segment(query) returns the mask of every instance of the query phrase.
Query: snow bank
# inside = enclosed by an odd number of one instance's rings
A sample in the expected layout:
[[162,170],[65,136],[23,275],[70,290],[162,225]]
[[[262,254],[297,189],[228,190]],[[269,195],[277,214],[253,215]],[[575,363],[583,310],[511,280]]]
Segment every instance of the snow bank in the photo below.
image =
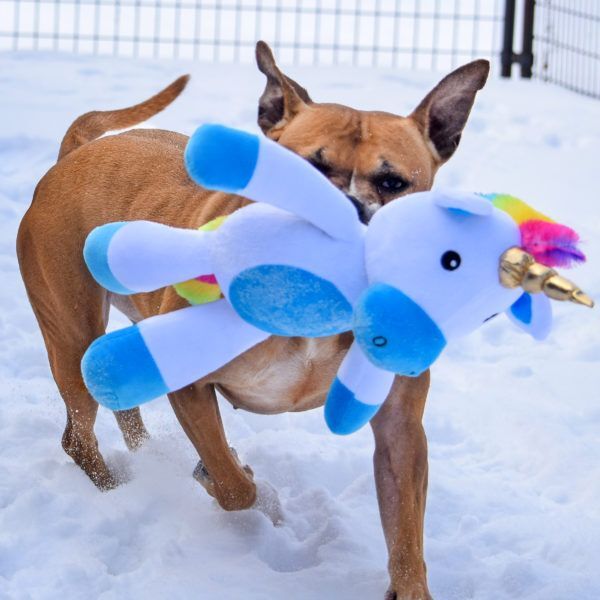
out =
[[[387,585],[386,553],[378,515],[371,465],[373,443],[368,429],[346,439],[328,434],[320,412],[264,417],[222,407],[228,438],[258,477],[277,487],[285,514],[284,526],[276,528],[257,510],[230,515],[220,510],[191,477],[197,458],[164,398],[143,410],[153,438],[138,454],[127,453],[112,415],[102,409],[96,426],[100,446],[111,464],[129,475],[129,484],[101,495],[63,452],[59,444],[65,420],[64,407],[50,375],[40,335],[23,290],[14,253],[14,237],[37,180],[54,161],[62,135],[76,116],[91,109],[126,106],[147,97],[184,71],[194,76],[183,98],[153,121],[153,125],[189,133],[205,119],[253,129],[262,78],[252,67],[122,61],[34,54],[0,54],[0,599],[119,598],[322,599],[381,598]],[[441,599],[591,600],[600,597],[600,577],[597,566],[600,543],[600,311],[557,305],[555,332],[544,344],[532,341],[500,317],[447,353],[435,368],[426,419],[430,448],[430,487],[426,524],[426,550],[432,594]],[[520,195],[581,232],[590,262],[572,275],[589,293],[600,300],[600,225],[598,155],[600,148],[600,103],[536,83],[492,80],[479,97],[459,151],[438,176],[438,184]],[[437,75],[335,68],[293,70],[293,74],[318,99],[407,114],[436,81]],[[124,325],[123,318],[115,314],[110,326]]]

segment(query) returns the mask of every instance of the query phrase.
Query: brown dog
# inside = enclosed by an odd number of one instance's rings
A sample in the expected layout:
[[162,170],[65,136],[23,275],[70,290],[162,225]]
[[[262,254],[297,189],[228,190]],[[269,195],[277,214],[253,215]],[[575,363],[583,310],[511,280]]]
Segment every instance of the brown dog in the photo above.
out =
[[[177,133],[158,130],[136,130],[96,140],[104,132],[132,127],[170,104],[184,89],[188,77],[182,77],[151,99],[139,105],[118,111],[92,112],[77,118],[64,137],[57,164],[41,179],[18,233],[17,250],[22,275],[45,341],[52,372],[67,408],[67,423],[62,442],[64,449],[101,490],[117,485],[99,452],[93,428],[98,406],[85,389],[80,372],[80,360],[89,343],[104,333],[111,303],[134,321],[182,307],[184,302],[171,288],[125,297],[111,295],[94,283],[82,259],[83,242],[92,228],[111,221],[146,219],[180,227],[195,227],[240,207],[247,201],[203,190],[191,182],[184,169],[182,155],[187,138]],[[353,200],[365,220],[381,205],[404,194],[430,189],[437,168],[455,152],[475,97],[486,81],[489,65],[482,59],[461,67],[442,80],[407,118],[380,112],[365,112],[338,105],[313,103],[306,90],[280,72],[266,43],[258,42],[257,64],[268,80],[259,102],[258,123],[265,134],[309,160]],[[322,405],[331,381],[351,340],[349,335],[314,340],[271,337],[196,384],[168,395],[176,415],[202,459],[205,486],[226,511],[250,508],[257,499],[251,470],[239,464],[229,448],[221,422],[215,391],[221,392],[234,406],[261,413],[308,410]],[[376,444],[374,466],[382,522],[389,552],[390,598],[429,598],[423,554],[423,524],[427,483],[427,444],[421,422],[430,379],[427,374],[415,379],[398,378],[388,399],[372,423]],[[138,409],[114,413],[129,449],[135,449],[148,436]]]

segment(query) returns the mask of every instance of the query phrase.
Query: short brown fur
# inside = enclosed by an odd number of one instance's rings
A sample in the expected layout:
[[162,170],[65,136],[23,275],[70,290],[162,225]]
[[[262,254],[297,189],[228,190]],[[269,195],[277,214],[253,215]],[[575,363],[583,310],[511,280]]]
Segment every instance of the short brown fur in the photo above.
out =
[[[67,422],[62,442],[65,450],[101,490],[118,484],[99,451],[93,428],[98,406],[85,389],[80,372],[80,359],[87,346],[104,332],[111,303],[135,321],[182,307],[186,303],[170,289],[124,297],[109,294],[94,282],[83,263],[82,248],[87,234],[95,227],[111,221],[146,219],[181,227],[195,227],[245,205],[245,199],[207,191],[193,184],[184,170],[182,156],[187,138],[177,133],[158,130],[136,130],[96,140],[102,133],[135,125],[166,107],[185,87],[188,77],[182,77],[150,100],[121,111],[92,112],[77,119],[65,135],[57,164],[38,183],[32,204],[20,225],[17,243],[19,263],[27,291],[45,341],[52,372],[67,408]],[[310,160],[355,201],[365,221],[382,204],[404,194],[430,188],[437,169],[455,150],[477,91],[484,85],[488,71],[487,61],[474,61],[446,77],[407,119],[383,112],[366,112],[339,105],[313,103],[305,89],[280,72],[267,45],[259,41],[256,59],[268,82],[259,103],[259,123],[265,134]],[[261,414],[306,410],[322,405],[331,381],[351,341],[350,334],[317,340],[270,338],[201,381],[168,396],[175,413],[200,456],[207,474],[202,483],[226,511],[252,507],[257,499],[251,468],[242,466],[228,447],[219,412],[215,389],[236,406]],[[427,443],[421,423],[429,382],[429,373],[415,379],[398,378],[384,406],[372,422],[376,445],[374,466],[382,523],[389,552],[390,598],[414,599],[429,598],[423,554],[423,524],[427,483]],[[114,413],[129,448],[136,449],[148,436],[138,409]]]

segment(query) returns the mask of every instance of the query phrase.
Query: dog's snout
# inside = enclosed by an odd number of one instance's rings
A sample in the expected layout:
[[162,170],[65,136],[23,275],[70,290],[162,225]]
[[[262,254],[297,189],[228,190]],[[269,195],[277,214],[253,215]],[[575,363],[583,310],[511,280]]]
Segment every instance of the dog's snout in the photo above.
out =
[[368,224],[371,216],[367,210],[365,206],[359,199],[352,195],[346,194],[347,197],[354,206],[357,211],[360,221],[364,224]]

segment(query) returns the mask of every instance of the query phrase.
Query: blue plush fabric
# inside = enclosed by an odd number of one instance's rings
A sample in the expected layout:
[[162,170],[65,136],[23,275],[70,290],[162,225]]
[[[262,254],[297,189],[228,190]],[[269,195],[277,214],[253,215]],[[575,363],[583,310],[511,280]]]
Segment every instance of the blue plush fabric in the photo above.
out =
[[532,300],[530,294],[525,292],[519,298],[509,309],[515,318],[525,324],[529,325],[532,320]]
[[94,279],[101,285],[110,291],[116,293],[126,295],[133,293],[122,285],[119,282],[114,276],[110,268],[108,261],[108,249],[112,239],[119,229],[120,229],[127,223],[123,222],[114,222],[95,228],[88,236],[84,245],[83,254],[85,262]]
[[380,407],[380,405],[374,405],[366,404],[358,400],[352,391],[347,387],[336,377],[330,389],[325,406],[325,419],[328,426],[333,433],[344,435],[350,434],[358,430],[374,416]]
[[99,338],[92,343],[84,355],[82,361],[82,372],[85,383],[93,397],[102,405],[112,410],[126,410],[140,405],[166,393],[168,389],[149,351],[137,326],[132,326],[127,328],[115,331]]
[[340,291],[330,282],[300,268],[282,265],[261,265],[241,272],[232,282],[229,289],[229,301],[242,319],[262,330],[277,335],[286,336],[323,337],[351,330],[352,307]]
[[355,308],[353,327],[355,338],[365,353],[373,363],[383,369],[405,376],[417,376],[427,369],[436,359],[446,345],[445,337],[430,317],[412,300],[398,289],[386,284],[379,283],[370,286],[361,296]]
[[191,178],[197,183],[208,189],[213,189],[226,192],[235,193],[246,187],[253,175],[258,158],[259,150],[259,140],[258,136],[220,125],[207,124],[199,127],[189,140],[184,155],[187,170]]

